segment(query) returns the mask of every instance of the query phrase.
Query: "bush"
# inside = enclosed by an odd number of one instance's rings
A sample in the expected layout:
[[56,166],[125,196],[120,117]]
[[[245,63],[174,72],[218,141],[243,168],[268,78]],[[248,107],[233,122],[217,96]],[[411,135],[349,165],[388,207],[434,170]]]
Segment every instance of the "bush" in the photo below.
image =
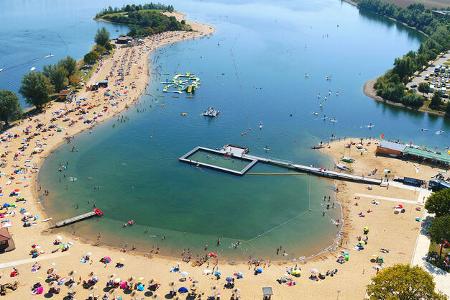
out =
[[431,91],[431,89],[428,83],[424,82],[420,82],[422,83],[419,83],[418,87],[418,91],[424,93],[430,93]]
[[99,55],[95,52],[91,51],[85,55],[83,59],[86,64],[90,64],[91,65],[96,63],[99,57]]

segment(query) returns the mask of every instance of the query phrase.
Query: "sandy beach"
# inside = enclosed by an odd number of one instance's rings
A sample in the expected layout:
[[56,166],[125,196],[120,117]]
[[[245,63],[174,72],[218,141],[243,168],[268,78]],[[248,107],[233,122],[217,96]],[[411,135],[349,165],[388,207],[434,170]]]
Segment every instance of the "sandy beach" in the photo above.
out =
[[[74,299],[87,299],[90,295],[103,299],[148,299],[152,298],[162,299],[172,290],[177,290],[181,287],[194,290],[203,300],[211,296],[226,300],[239,293],[240,299],[262,299],[261,287],[273,287],[274,299],[364,299],[366,286],[377,271],[375,263],[369,261],[375,256],[382,256],[384,260],[383,267],[398,263],[410,263],[421,223],[415,220],[422,216],[424,191],[393,184],[387,187],[381,187],[345,182],[334,182],[338,188],[337,197],[343,207],[344,215],[344,239],[339,249],[332,253],[325,253],[308,262],[294,261],[288,255],[284,262],[261,261],[257,264],[226,264],[219,259],[211,259],[200,267],[172,258],[161,257],[154,253],[139,255],[130,250],[122,251],[88,244],[75,237],[45,232],[52,221],[44,222],[47,217],[38,201],[37,194],[45,194],[36,183],[39,167],[52,150],[62,143],[71,141],[76,146],[76,134],[85,130],[94,130],[95,124],[114,116],[133,104],[145,90],[149,77],[148,54],[159,47],[184,40],[206,36],[213,33],[214,29],[207,25],[190,22],[194,32],[170,32],[147,38],[144,44],[125,48],[117,48],[112,56],[102,61],[87,85],[108,78],[111,97],[105,97],[102,90],[95,92],[82,91],[76,99],[87,98],[79,103],[51,103],[43,113],[22,121],[1,135],[2,175],[0,179],[3,195],[3,202],[15,203],[17,208],[9,208],[2,221],[2,226],[8,224],[17,249],[0,255],[0,284],[18,282],[18,289],[7,294],[3,299],[27,299],[44,297],[30,293],[34,284],[40,283],[47,298],[62,299],[70,292],[75,294]],[[364,151],[358,150],[355,146],[345,147],[351,140],[347,139],[332,143],[320,151],[336,162],[344,155],[354,157],[355,161],[351,166],[354,174],[367,174],[377,168],[376,176],[381,177],[384,169],[390,169],[390,176],[409,176],[429,180],[439,169],[400,160],[374,156],[377,140],[363,140]],[[325,279],[310,280],[311,269],[323,275]],[[50,286],[45,280],[55,282],[52,287],[60,289],[59,294],[48,294]],[[394,214],[393,207],[402,203],[406,213]],[[336,262],[343,250],[348,254],[348,261]],[[366,240],[363,250],[355,250],[360,240]],[[22,227],[22,218],[28,219],[31,227]],[[299,270],[300,277],[291,276],[293,269]],[[226,285],[228,276],[233,277],[233,285]],[[186,299],[186,294],[179,294],[173,299]],[[115,283],[132,286],[124,289],[117,287]],[[137,290],[138,283],[144,284],[144,291]],[[99,262],[104,257],[110,258],[110,263]],[[18,197],[25,198],[26,202],[14,202]],[[363,227],[369,227],[368,235],[363,234]],[[19,275],[11,277],[14,266]],[[14,191],[19,192],[19,197],[8,195]],[[287,281],[279,284],[276,280],[283,277]],[[39,254],[36,258],[31,258],[30,251]],[[221,276],[215,276],[213,271],[220,271]],[[261,268],[260,274],[255,275],[256,268]],[[61,245],[67,245],[64,252]]]

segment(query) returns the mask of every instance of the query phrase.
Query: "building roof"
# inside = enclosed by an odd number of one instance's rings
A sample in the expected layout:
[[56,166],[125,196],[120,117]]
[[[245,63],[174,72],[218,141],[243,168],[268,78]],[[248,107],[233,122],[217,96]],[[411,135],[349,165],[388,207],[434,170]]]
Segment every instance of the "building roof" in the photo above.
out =
[[398,143],[382,140],[380,143],[380,147],[393,150],[402,152],[405,150],[406,146],[405,144]]
[[415,147],[407,146],[404,151],[405,154],[407,154],[419,157],[433,160],[439,162],[445,163],[450,165],[450,154],[447,152],[432,151],[432,150],[424,148],[419,148]]
[[7,241],[11,239],[12,238],[7,228],[0,228],[0,241]]

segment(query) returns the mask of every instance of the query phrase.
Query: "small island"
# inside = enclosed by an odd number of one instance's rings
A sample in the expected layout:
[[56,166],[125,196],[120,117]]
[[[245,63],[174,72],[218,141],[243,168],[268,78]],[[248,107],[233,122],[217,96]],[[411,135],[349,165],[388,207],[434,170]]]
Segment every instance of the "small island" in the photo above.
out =
[[106,21],[114,23],[127,25],[130,29],[129,36],[136,37],[144,37],[168,31],[193,31],[190,25],[186,24],[185,20],[178,21],[174,13],[174,9],[172,5],[168,5],[149,3],[151,4],[137,5],[127,5],[120,8],[114,8],[110,7],[97,14],[95,18],[97,20]]

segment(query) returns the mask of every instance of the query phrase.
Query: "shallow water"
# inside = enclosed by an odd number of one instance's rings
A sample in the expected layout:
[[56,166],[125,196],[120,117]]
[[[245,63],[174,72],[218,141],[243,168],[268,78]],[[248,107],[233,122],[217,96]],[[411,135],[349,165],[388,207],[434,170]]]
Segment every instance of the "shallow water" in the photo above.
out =
[[[39,175],[40,184],[51,191],[51,197],[42,202],[48,213],[57,219],[83,212],[92,208],[93,204],[105,211],[105,217],[73,226],[65,229],[93,239],[100,232],[104,242],[119,246],[132,244],[143,250],[159,245],[165,253],[175,255],[185,248],[201,251],[205,245],[230,257],[245,257],[251,255],[275,256],[275,249],[281,245],[289,254],[288,258],[310,255],[329,245],[338,231],[332,220],[341,216],[337,206],[322,217],[324,195],[334,197],[330,181],[304,175],[269,176],[257,175],[235,176],[180,163],[177,158],[198,145],[214,148],[230,143],[249,147],[252,154],[289,160],[301,163],[330,166],[331,162],[308,148],[333,134],[340,136],[378,136],[383,132],[386,137],[443,147],[449,143],[448,135],[434,135],[434,130],[450,130],[450,124],[443,119],[390,107],[375,102],[362,95],[362,85],[366,80],[375,77],[390,67],[394,58],[418,47],[421,38],[411,30],[374,16],[360,14],[355,7],[333,0],[317,1],[233,1],[221,2],[173,1],[174,5],[196,19],[213,24],[218,32],[211,38],[184,42],[161,49],[152,55],[153,81],[137,106],[124,113],[125,121],[111,120],[100,125],[91,133],[82,133],[74,139],[79,152],[69,152],[73,145],[63,146],[48,158]],[[178,72],[192,72],[200,77],[202,84],[193,98],[163,94],[161,82]],[[71,15],[83,15],[93,36],[97,24],[86,16],[95,14],[102,2],[90,5],[81,0],[83,9],[72,8]],[[218,118],[207,120],[199,114],[211,105],[222,112]],[[257,173],[288,172],[272,166],[258,164],[251,171]],[[122,229],[122,224],[131,218],[137,222],[135,226]],[[58,173],[59,165],[67,163],[67,171]],[[419,128],[430,128],[429,133],[421,133]],[[242,242],[236,250],[231,246],[238,241]],[[376,126],[370,130],[365,126],[371,122]],[[90,38],[82,41],[88,49]],[[58,8],[67,12],[67,6],[62,5]],[[188,112],[187,117],[181,117],[180,112]],[[263,150],[267,146],[272,150],[267,153]],[[158,77],[157,72],[170,75]],[[215,246],[220,237],[221,247]]]

